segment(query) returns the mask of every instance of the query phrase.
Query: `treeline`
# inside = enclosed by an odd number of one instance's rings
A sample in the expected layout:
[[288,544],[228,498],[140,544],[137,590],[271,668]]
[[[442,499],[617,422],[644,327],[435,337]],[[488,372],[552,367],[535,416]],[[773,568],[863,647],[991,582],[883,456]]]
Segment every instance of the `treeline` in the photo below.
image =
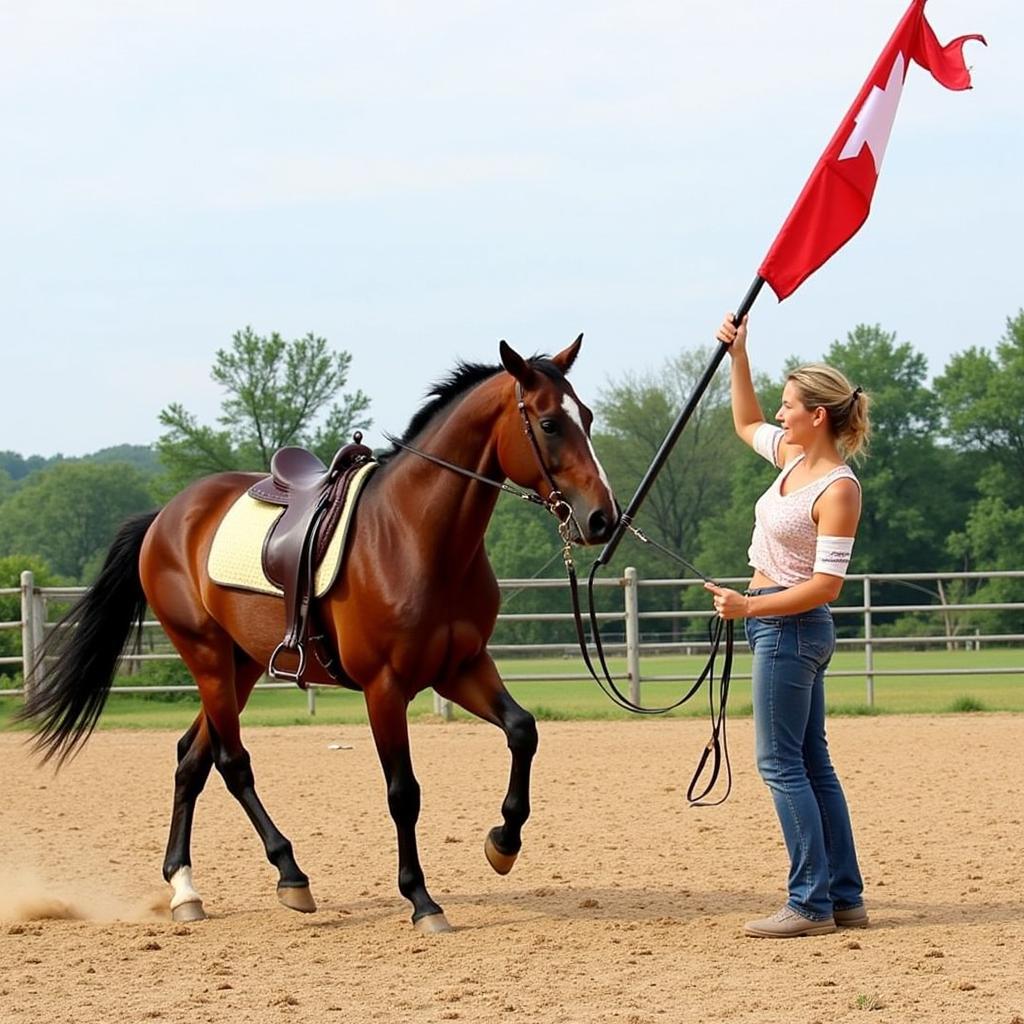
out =
[[[1018,569],[1024,562],[1024,310],[1008,320],[1005,335],[990,347],[974,346],[954,355],[929,384],[927,360],[912,344],[877,326],[860,325],[817,356],[837,366],[870,394],[874,430],[869,457],[856,468],[863,485],[865,509],[850,571],[871,572]],[[0,452],[0,587],[17,586],[21,570],[31,567],[42,585],[91,582],[120,522],[137,512],[157,506],[195,477],[225,469],[266,469],[272,451],[284,444],[306,444],[326,458],[358,428],[368,426],[369,399],[360,392],[343,394],[351,359],[312,334],[290,341],[244,329],[216,357],[212,375],[226,393],[217,426],[203,426],[179,404],[159,414],[164,431],[154,448],[122,445],[79,460]],[[728,404],[728,367],[722,367],[645,504],[638,523],[653,540],[715,577],[745,575],[754,502],[774,472],[734,436]],[[596,401],[595,447],[623,504],[628,499],[706,363],[711,345],[676,355],[655,371],[622,375]],[[499,578],[551,576],[561,573],[554,522],[533,506],[502,498],[489,531],[488,550]],[[607,576],[634,564],[646,579],[693,576],[678,561],[627,536]],[[531,623],[500,626],[499,641],[569,640],[568,628]],[[645,608],[707,605],[699,587],[645,591]],[[508,611],[565,610],[564,593],[525,591],[505,599]],[[977,596],[989,602],[1020,599],[1020,581],[989,581]],[[766,417],[775,415],[785,376],[756,380]],[[997,612],[971,621],[987,631],[1018,627]],[[17,607],[4,598],[0,618],[17,619]],[[755,336],[751,352],[756,367],[758,346],[770,340]],[[18,640],[13,633],[0,633],[0,645]],[[620,595],[604,593],[601,600],[620,603]],[[589,568],[590,552],[580,552],[579,562]],[[952,603],[962,594],[952,591],[941,595]]]

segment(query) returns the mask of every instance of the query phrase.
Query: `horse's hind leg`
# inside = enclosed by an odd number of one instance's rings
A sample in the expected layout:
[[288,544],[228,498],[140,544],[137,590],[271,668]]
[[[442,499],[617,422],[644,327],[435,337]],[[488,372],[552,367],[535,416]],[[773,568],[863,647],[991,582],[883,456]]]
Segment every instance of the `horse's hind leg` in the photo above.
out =
[[[212,747],[205,714],[202,710],[194,723],[180,739],[177,746],[177,764],[171,822],[162,874],[174,889],[170,905],[174,921],[192,921],[206,918],[201,898],[193,885],[190,848],[195,806],[209,776],[213,763]],[[244,706],[261,672],[261,667],[251,662],[235,669],[236,698],[240,708]]]
[[407,699],[388,677],[366,688],[365,694],[371,727],[386,781],[389,810],[396,826],[399,862],[398,882],[399,890],[413,905],[412,921],[417,930],[426,933],[450,931],[450,927],[441,907],[429,896],[419,859],[415,831],[420,809],[420,788],[414,774],[410,755],[407,718]]
[[179,741],[177,747],[177,765],[171,823],[162,874],[174,889],[170,905],[173,921],[200,920],[206,918],[201,898],[192,883],[190,846],[195,804],[206,783],[213,762],[204,713],[200,712],[195,722]]
[[503,825],[492,828],[485,839],[485,854],[494,871],[503,875],[510,872],[522,846],[521,831],[530,814],[530,780],[532,761],[537,748],[538,738],[534,717],[516,703],[506,689],[490,656],[484,654],[468,664],[452,681],[436,688],[441,695],[454,701],[471,713],[500,727],[505,734],[512,758],[508,789],[502,805]]
[[290,842],[275,826],[256,793],[250,757],[241,742],[239,715],[261,670],[259,665],[247,658],[236,663],[237,649],[230,637],[210,622],[198,638],[193,630],[187,635],[175,635],[177,631],[165,624],[165,628],[195,679],[201,695],[212,762],[220,773],[228,790],[241,804],[263,843],[268,860],[277,868],[279,875],[277,890],[280,901],[289,908],[303,912],[314,912],[316,906],[309,889],[309,879],[297,865]]

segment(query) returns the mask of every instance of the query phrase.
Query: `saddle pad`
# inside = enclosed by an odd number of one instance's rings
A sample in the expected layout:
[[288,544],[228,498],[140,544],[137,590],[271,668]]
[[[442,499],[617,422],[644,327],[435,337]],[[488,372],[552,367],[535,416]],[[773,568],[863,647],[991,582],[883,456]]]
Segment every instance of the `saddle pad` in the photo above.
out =
[[[243,492],[227,512],[218,527],[208,557],[208,573],[211,580],[220,585],[282,597],[283,592],[265,576],[262,565],[262,549],[269,530],[284,511],[284,507],[259,501]],[[315,580],[315,597],[322,597],[333,585],[340,569],[350,522],[361,489],[378,463],[370,462],[354,472],[347,494],[338,525],[321,562],[317,568]]]

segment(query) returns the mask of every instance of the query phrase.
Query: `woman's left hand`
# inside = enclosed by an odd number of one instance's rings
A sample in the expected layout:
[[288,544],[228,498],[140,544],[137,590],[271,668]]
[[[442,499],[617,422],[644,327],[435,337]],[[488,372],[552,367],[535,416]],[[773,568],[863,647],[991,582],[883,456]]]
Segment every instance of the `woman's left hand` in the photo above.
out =
[[721,587],[709,582],[705,582],[704,588],[713,594],[713,604],[716,613],[724,620],[730,620],[748,617],[749,598],[742,594],[732,589]]

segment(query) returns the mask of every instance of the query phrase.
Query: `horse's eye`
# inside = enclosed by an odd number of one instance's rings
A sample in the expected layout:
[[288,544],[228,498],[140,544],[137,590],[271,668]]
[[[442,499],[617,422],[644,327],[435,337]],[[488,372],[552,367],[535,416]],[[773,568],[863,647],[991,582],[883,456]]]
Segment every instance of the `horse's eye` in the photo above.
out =
[[558,433],[558,425],[556,421],[551,419],[542,419],[540,422],[540,426],[543,432],[550,435]]

